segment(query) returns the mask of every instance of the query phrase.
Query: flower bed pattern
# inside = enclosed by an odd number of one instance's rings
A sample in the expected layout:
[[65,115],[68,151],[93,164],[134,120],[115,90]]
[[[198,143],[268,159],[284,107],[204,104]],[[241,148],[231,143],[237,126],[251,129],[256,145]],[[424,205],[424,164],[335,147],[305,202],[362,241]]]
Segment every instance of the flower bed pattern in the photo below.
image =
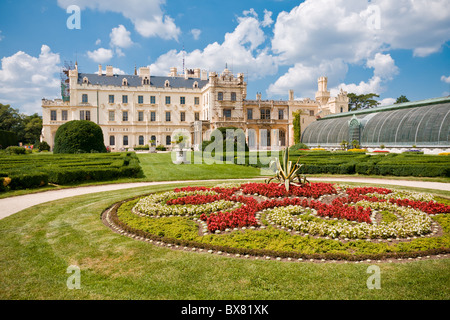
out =
[[[287,193],[283,186],[277,184],[247,183],[248,184],[214,187],[194,187],[178,188],[171,191],[139,198],[133,206],[131,211],[145,219],[179,217],[194,222],[198,227],[198,237],[205,237],[214,243],[214,237],[222,237],[218,234],[232,234],[239,230],[252,229],[252,232],[268,232],[273,229],[289,233],[294,236],[320,238],[340,241],[344,243],[352,241],[400,243],[423,237],[433,237],[443,230],[431,217],[435,215],[445,215],[450,212],[450,206],[435,202],[430,195],[382,188],[341,186],[324,183],[312,183],[302,186],[295,186]],[[436,250],[445,252],[450,251],[446,239]]]

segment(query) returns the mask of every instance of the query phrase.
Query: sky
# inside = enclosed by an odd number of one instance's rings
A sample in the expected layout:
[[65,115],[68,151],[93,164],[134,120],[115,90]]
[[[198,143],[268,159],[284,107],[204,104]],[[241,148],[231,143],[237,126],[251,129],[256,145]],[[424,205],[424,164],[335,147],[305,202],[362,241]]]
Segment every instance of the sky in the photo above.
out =
[[249,0],[243,1],[189,0],[0,0],[0,103],[7,104],[25,114],[41,113],[41,98],[60,99],[60,73],[65,63],[78,63],[79,72],[96,73],[99,65],[112,65],[117,74],[134,74],[134,68],[149,66],[152,75],[168,75],[170,67],[177,67],[181,74],[184,62],[186,68],[220,72],[227,66],[234,73],[244,73],[247,84],[247,99],[255,99],[257,93],[261,93],[263,99],[288,99],[288,91],[293,88],[295,99],[314,98],[319,76],[328,76],[328,88],[333,96],[341,90],[358,94],[375,93],[379,95],[378,101],[383,105],[390,105],[402,94],[413,101],[450,95],[450,0],[296,0]]

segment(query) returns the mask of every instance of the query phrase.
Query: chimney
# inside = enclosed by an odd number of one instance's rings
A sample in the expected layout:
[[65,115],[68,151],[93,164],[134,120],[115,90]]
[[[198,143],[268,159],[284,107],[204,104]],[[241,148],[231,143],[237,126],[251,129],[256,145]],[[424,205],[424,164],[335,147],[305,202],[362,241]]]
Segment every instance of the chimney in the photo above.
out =
[[261,99],[261,93],[257,93],[256,96],[256,100],[260,101]]
[[289,90],[289,101],[293,101],[294,99],[294,90],[290,89],[292,90]]
[[99,64],[98,75],[101,76],[102,76],[102,66],[103,65]]
[[113,76],[113,66],[108,65],[106,68],[106,76]]
[[176,67],[172,67],[170,68],[170,72],[169,76],[176,77],[177,75],[177,69]]
[[198,68],[194,69],[194,78],[200,78],[200,70],[201,69]]
[[202,70],[201,73],[201,80],[205,80],[206,82],[207,78],[207,72],[206,70]]
[[141,78],[148,77],[150,80],[150,68],[148,67],[140,67],[139,70],[139,75]]

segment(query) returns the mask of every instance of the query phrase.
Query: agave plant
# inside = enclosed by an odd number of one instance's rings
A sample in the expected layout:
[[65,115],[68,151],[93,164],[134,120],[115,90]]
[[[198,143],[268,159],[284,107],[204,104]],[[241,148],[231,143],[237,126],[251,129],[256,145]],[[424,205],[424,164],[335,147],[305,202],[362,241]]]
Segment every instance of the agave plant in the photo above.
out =
[[[292,161],[289,161],[289,150],[287,147],[283,152],[283,158],[281,163],[278,157],[277,159],[271,161],[269,165],[271,168],[275,163],[276,167],[276,175],[266,181],[266,183],[270,183],[273,180],[277,180],[284,185],[287,192],[289,192],[290,184],[294,185],[299,186],[309,182],[304,175],[300,175],[299,171],[303,164],[299,164],[300,156],[297,161],[293,166]],[[295,183],[296,180],[299,183]]]

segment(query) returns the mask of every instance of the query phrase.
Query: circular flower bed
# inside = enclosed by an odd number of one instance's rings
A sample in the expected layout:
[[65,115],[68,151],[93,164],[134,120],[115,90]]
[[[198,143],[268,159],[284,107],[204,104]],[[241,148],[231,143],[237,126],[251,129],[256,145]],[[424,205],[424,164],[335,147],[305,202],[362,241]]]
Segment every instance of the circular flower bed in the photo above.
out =
[[[421,243],[425,251],[438,249],[444,252],[449,251],[448,244],[450,240],[447,233],[433,216],[447,216],[450,211],[450,206],[435,201],[431,195],[384,188],[366,187],[357,187],[324,183],[309,183],[302,186],[291,186],[287,193],[284,186],[276,183],[246,183],[241,185],[221,185],[214,187],[191,187],[177,188],[172,191],[150,195],[127,202],[128,206],[117,214],[115,222],[120,225],[139,229],[149,234],[157,234],[162,237],[170,237],[184,241],[212,245],[222,245],[221,249],[233,246],[255,250],[277,247],[275,236],[281,239],[283,250],[306,252],[307,251],[319,252],[342,251],[343,257],[352,251],[352,243],[336,249],[332,243],[326,243],[323,248],[308,248],[316,245],[320,239],[342,243],[352,242],[364,252],[412,252],[418,248],[416,244],[401,246],[400,244],[422,239],[429,239],[444,235],[440,241],[425,244]],[[390,244],[383,247],[363,247],[365,242]],[[449,225],[445,219],[445,228]]]

